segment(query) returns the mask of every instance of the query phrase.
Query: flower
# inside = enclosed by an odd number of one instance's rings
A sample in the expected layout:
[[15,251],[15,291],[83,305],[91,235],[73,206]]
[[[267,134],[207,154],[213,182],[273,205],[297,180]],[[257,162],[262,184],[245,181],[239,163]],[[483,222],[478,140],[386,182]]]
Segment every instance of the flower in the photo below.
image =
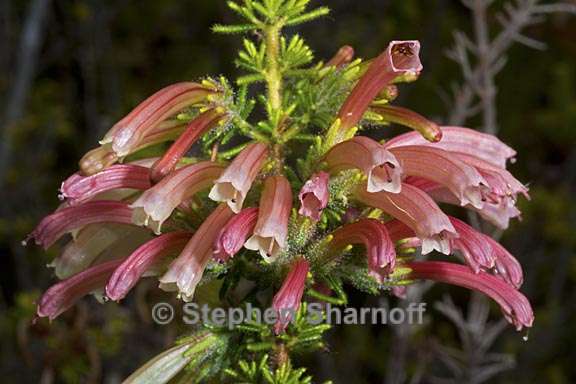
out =
[[417,113],[408,109],[396,106],[386,105],[372,105],[369,110],[378,115],[382,122],[390,123],[394,123],[406,126],[413,129],[422,135],[423,138],[430,142],[437,142],[441,140],[442,136],[442,132],[439,126],[435,123],[429,120]]
[[409,132],[395,137],[384,144],[387,149],[409,145],[421,145],[432,146],[443,149],[447,151],[471,155],[477,157],[501,168],[505,168],[507,159],[513,159],[517,152],[492,135],[483,133],[468,128],[440,126],[442,133],[442,139],[434,143],[429,142],[416,132]]
[[487,200],[496,204],[503,200],[510,199],[513,205],[516,202],[518,194],[522,194],[527,199],[529,199],[528,188],[514,177],[509,171],[472,155],[458,153],[454,154],[462,161],[471,166],[475,167],[482,176],[487,181],[490,191],[486,195]]
[[532,309],[529,302],[526,297],[512,286],[497,278],[484,272],[474,273],[467,268],[463,266],[451,263],[434,261],[424,261],[422,262],[410,262],[405,265],[411,270],[407,278],[418,279],[425,279],[452,284],[480,292],[490,297],[500,305],[505,317],[510,323],[514,324],[517,330],[521,330],[524,327],[531,327],[533,323],[534,317]]
[[357,222],[341,226],[332,233],[332,239],[329,244],[331,250],[340,249],[350,244],[363,244],[366,249],[369,269],[374,276],[381,280],[381,276],[386,276],[394,269],[396,256],[394,244],[389,235],[386,226],[381,222],[375,219],[362,219]]
[[492,248],[485,238],[486,236],[462,221],[450,216],[450,220],[460,237],[452,240],[453,248],[461,252],[466,262],[475,273],[477,273],[481,270],[489,270],[494,266],[495,260]]
[[151,96],[141,103],[127,115],[113,126],[106,134],[100,143],[103,144],[111,143],[111,148],[118,157],[122,157],[127,155],[140,144],[141,140],[160,123],[184,108],[206,100],[208,96],[214,94],[216,90],[194,82],[181,82],[165,87]]
[[492,255],[495,259],[495,268],[498,277],[505,281],[509,284],[517,288],[521,286],[523,282],[523,272],[520,264],[516,258],[511,254],[500,244],[490,236],[484,235],[484,240],[492,250]]
[[52,320],[71,307],[82,297],[104,286],[106,282],[115,269],[120,265],[121,260],[115,260],[99,264],[75,275],[54,285],[46,291],[40,299],[37,308],[37,315],[40,317],[47,317]]
[[368,179],[367,184],[367,190],[370,192],[386,191],[394,193],[399,193],[401,186],[401,179],[402,169],[400,164],[393,154],[386,150],[381,144],[370,138],[361,136],[358,136],[340,143],[331,148],[329,152],[324,156],[323,160],[327,165],[327,170],[331,173],[335,173],[347,169],[356,168],[361,170]]
[[[523,274],[521,266],[514,256],[509,253],[504,247],[491,237],[476,230],[464,222],[456,218],[449,216],[449,219],[459,236],[450,240],[451,248],[461,252],[464,259],[473,272],[476,273],[483,271],[495,274],[499,278],[511,285],[517,288],[521,286],[523,279]],[[393,242],[394,241],[410,238],[415,235],[413,231],[403,223],[397,220],[391,220],[385,223],[386,228]],[[416,244],[416,246],[421,246],[421,244]]]
[[213,162],[205,161],[183,167],[173,172],[151,188],[145,191],[131,206],[133,210],[133,222],[138,225],[145,225],[151,228],[157,233],[159,233],[163,222],[169,218],[173,210],[180,204],[198,192],[209,187],[222,172],[223,166]]
[[326,67],[332,66],[338,68],[347,64],[351,62],[354,56],[354,48],[348,45],[346,45],[341,47],[333,57],[326,63]]
[[190,240],[192,232],[170,232],[157,237],[143,244],[131,254],[115,269],[106,286],[106,296],[112,300],[117,301],[125,297],[129,291],[145,273],[149,273],[151,268],[160,263],[165,257],[175,253],[179,253]]
[[328,184],[330,175],[325,172],[320,171],[320,172],[313,174],[301,189],[298,196],[301,204],[300,208],[298,212],[300,215],[308,217],[315,221],[319,220],[322,210],[327,206],[329,197],[329,189]]
[[[514,206],[515,200],[507,198],[495,202],[488,200],[485,201],[481,208],[476,208],[472,206],[467,207],[479,213],[481,217],[499,228],[504,229],[508,228],[510,219],[521,216],[521,212]],[[461,205],[460,200],[448,189],[434,182],[419,178],[410,178],[404,180],[408,183],[415,186],[424,191],[437,202],[457,205]]]
[[71,232],[90,224],[99,223],[109,223],[132,224],[132,211],[126,203],[115,201],[99,200],[101,201],[90,201],[80,205],[62,208],[44,218],[27,238],[26,241],[30,239],[34,239],[36,244],[42,246],[45,250],[52,245],[67,232]]
[[378,95],[378,93],[399,76],[407,74],[418,74],[422,69],[422,65],[419,58],[420,42],[412,40],[410,41],[391,41],[384,52],[374,59],[364,75],[360,79],[347,98],[339,111],[338,116],[341,121],[340,129],[345,131],[357,124],[373,99]]
[[241,249],[248,238],[253,233],[258,217],[258,208],[246,208],[241,211],[230,219],[222,229],[216,239],[214,249],[214,258],[220,262],[226,262],[232,257]]
[[92,199],[100,193],[111,190],[125,188],[140,190],[145,190],[151,187],[150,178],[150,169],[138,165],[128,164],[117,164],[105,169],[98,173],[88,176],[83,176],[79,173],[75,173],[62,183],[60,190],[62,199],[66,199],[69,205],[76,205]]
[[199,227],[180,254],[170,265],[167,272],[160,279],[160,288],[169,291],[179,291],[181,298],[185,301],[189,301],[193,298],[196,287],[199,282],[208,263],[212,259],[213,251],[213,245],[221,229],[234,214],[226,204],[220,204],[206,219]]
[[269,262],[273,261],[281,250],[286,247],[286,242],[288,230],[288,221],[292,205],[292,194],[290,182],[283,175],[269,176],[265,181],[260,200],[258,218],[253,235],[248,239],[244,245],[247,249],[254,250],[258,250],[264,259]]
[[276,334],[280,334],[284,331],[292,317],[299,308],[304,291],[307,276],[310,266],[308,262],[303,258],[298,258],[293,264],[280,289],[275,295],[272,302],[272,306],[278,315],[278,319],[274,329]]
[[383,191],[375,193],[366,192],[364,185],[357,188],[356,195],[359,201],[373,207],[378,208],[402,222],[412,229],[422,241],[422,253],[426,254],[435,249],[446,254],[450,254],[450,239],[456,237],[457,233],[447,217],[427,194],[416,187],[403,183],[400,193],[391,193]]
[[82,174],[89,176],[101,171],[106,168],[118,161],[118,157],[114,151],[108,146],[100,146],[89,151],[85,154],[79,162],[79,166],[81,170]]
[[[86,153],[79,162],[79,166],[82,174],[88,176],[101,171],[120,160],[118,156],[112,149],[111,144],[105,144]],[[129,154],[133,153],[152,145],[175,139],[184,131],[186,124],[177,120],[168,120],[159,124],[142,138],[138,146],[132,149]]]
[[222,202],[226,202],[235,213],[238,213],[241,209],[245,198],[267,157],[268,153],[267,146],[262,143],[254,143],[247,146],[232,162],[215,182],[209,194],[209,198],[215,201]]
[[125,252],[129,252],[151,237],[150,232],[143,228],[129,225],[108,223],[101,223],[97,224],[90,224],[79,230],[77,235],[65,246],[61,254],[48,265],[54,268],[55,275],[60,279],[64,279],[69,277],[86,269],[91,265],[98,264],[102,262],[126,256]]
[[161,158],[156,161],[151,170],[151,179],[156,183],[173,171],[180,160],[189,150],[199,137],[212,127],[219,123],[227,115],[219,109],[210,109],[201,114],[190,122],[187,126],[185,130],[176,140],[164,154]]
[[483,205],[483,191],[487,189],[487,183],[475,168],[466,164],[448,152],[438,148],[414,145],[391,148],[390,151],[400,163],[404,174],[410,176],[415,176],[427,179],[433,181],[446,187],[459,199],[461,205],[465,205],[469,204],[480,209]]

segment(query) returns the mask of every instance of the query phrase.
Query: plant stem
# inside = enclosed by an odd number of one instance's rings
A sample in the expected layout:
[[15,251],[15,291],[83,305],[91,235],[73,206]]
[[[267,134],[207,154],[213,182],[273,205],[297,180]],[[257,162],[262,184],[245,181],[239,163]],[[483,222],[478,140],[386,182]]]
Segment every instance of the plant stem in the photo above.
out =
[[273,111],[278,111],[281,107],[281,99],[282,77],[278,63],[280,48],[279,42],[280,38],[280,33],[282,26],[281,22],[277,22],[268,26],[264,30],[266,42],[266,79],[268,91],[268,98]]
[[280,174],[282,173],[284,161],[283,156],[282,146],[277,142],[281,124],[280,112],[282,104],[282,75],[279,64],[280,46],[280,34],[283,23],[280,19],[271,24],[267,26],[264,30],[266,46],[266,73],[265,75],[267,84],[268,98],[270,104],[269,119],[274,125],[272,135],[273,139],[277,143],[273,147],[273,156],[275,160],[275,165],[276,171]]

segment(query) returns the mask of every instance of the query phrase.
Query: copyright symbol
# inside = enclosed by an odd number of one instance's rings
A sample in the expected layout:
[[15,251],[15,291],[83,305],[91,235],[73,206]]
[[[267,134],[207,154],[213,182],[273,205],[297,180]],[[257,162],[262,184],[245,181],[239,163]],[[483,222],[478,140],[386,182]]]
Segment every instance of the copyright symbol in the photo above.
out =
[[154,305],[151,312],[152,318],[154,322],[161,325],[165,325],[169,323],[173,320],[174,316],[174,311],[173,307],[169,304],[164,302],[161,302]]

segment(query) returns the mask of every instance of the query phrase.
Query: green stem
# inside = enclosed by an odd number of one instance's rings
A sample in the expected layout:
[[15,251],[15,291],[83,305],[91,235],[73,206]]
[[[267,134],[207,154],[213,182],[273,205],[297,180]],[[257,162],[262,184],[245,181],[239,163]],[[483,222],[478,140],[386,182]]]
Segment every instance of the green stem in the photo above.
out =
[[278,111],[281,107],[281,102],[282,77],[279,65],[280,43],[280,32],[283,24],[280,21],[268,26],[264,29],[266,45],[266,80],[267,84],[269,101],[273,111]]

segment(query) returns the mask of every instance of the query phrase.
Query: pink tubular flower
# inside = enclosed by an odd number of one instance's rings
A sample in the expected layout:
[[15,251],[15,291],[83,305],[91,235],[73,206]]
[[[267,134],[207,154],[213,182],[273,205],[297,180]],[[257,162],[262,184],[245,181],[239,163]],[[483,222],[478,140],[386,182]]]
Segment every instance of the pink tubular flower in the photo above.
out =
[[150,170],[145,167],[129,164],[117,164],[91,176],[83,176],[78,173],[71,176],[63,182],[60,190],[62,199],[67,199],[68,205],[75,205],[90,200],[100,193],[108,190],[126,188],[140,190],[145,190],[151,187],[150,178]]
[[488,243],[492,250],[492,255],[495,259],[495,272],[497,272],[498,276],[511,285],[517,288],[521,286],[523,282],[523,273],[521,265],[516,258],[512,255],[499,243],[488,235],[484,235],[484,240]]
[[100,146],[89,151],[83,156],[79,162],[79,167],[82,174],[89,176],[101,171],[105,169],[115,163],[120,159],[113,150],[108,146]]
[[392,41],[384,52],[374,59],[364,75],[360,79],[342,106],[338,114],[341,121],[341,129],[347,130],[357,124],[373,99],[388,85],[395,79],[400,76],[406,74],[418,74],[422,69],[422,65],[419,58],[420,44],[418,41]]
[[39,301],[36,314],[40,317],[47,317],[52,320],[71,307],[82,297],[104,286],[106,282],[113,272],[120,264],[122,260],[115,260],[99,264],[75,275],[54,285],[45,292]]
[[278,319],[275,325],[275,333],[279,334],[284,331],[292,317],[298,310],[300,306],[305,287],[306,280],[309,269],[309,264],[304,258],[300,258],[294,262],[280,289],[275,295],[273,299],[272,306],[278,315]]
[[382,122],[394,123],[409,127],[420,133],[421,136],[430,142],[437,142],[441,140],[442,136],[442,132],[437,124],[429,120],[417,113],[408,109],[400,107],[388,105],[381,106],[372,106],[371,110],[382,118]]
[[236,215],[231,218],[222,229],[216,239],[214,249],[214,258],[218,261],[223,263],[228,261],[232,257],[241,249],[248,238],[252,234],[258,218],[258,208],[245,208]]
[[496,137],[492,135],[476,131],[468,128],[444,126],[440,128],[442,132],[442,139],[435,143],[431,143],[426,140],[417,132],[409,132],[395,137],[384,144],[384,147],[391,148],[409,145],[423,145],[432,146],[443,149],[447,151],[460,153],[475,156],[501,168],[505,168],[507,160],[512,158],[517,154],[514,150],[502,142]]
[[364,244],[367,253],[369,269],[375,277],[379,278],[387,276],[394,268],[396,259],[396,254],[393,241],[392,241],[385,225],[376,219],[362,219],[356,222],[342,226],[332,233],[333,237],[330,243],[330,249],[340,249],[350,244]]
[[338,51],[326,64],[327,68],[331,66],[338,68],[351,62],[354,56],[354,49],[350,46],[346,45],[341,47]]
[[391,148],[390,151],[399,161],[403,169],[403,173],[409,176],[413,176],[425,178],[447,187],[460,200],[460,204],[464,206],[468,204],[480,209],[483,205],[483,192],[488,188],[487,183],[475,168],[466,164],[450,153],[439,148],[420,146],[406,146]]
[[266,145],[262,143],[254,143],[247,146],[232,162],[215,182],[213,187],[210,192],[209,198],[215,201],[222,202],[226,202],[235,213],[238,213],[241,209],[245,198],[253,182],[264,164],[268,154],[268,150]]
[[188,232],[173,232],[164,234],[149,241],[142,245],[137,249],[117,267],[106,285],[106,295],[112,300],[117,301],[123,299],[143,275],[169,255],[180,252],[191,238],[192,233]]
[[509,284],[517,288],[521,286],[523,279],[523,271],[518,261],[506,249],[490,236],[477,231],[465,223],[455,218],[451,217],[449,218],[459,234],[459,238],[453,240],[454,248],[460,250],[463,254],[467,263],[476,274],[481,270],[490,271],[494,270],[497,276]]
[[489,270],[495,265],[495,259],[493,255],[492,248],[486,240],[486,236],[462,221],[450,216],[450,220],[460,237],[452,240],[453,248],[461,252],[466,262],[475,273],[478,273],[482,270]]
[[405,265],[412,270],[408,277],[418,279],[425,279],[437,281],[460,286],[466,288],[480,292],[490,297],[499,304],[507,320],[515,326],[518,331],[525,327],[531,327],[533,323],[534,317],[530,303],[525,296],[510,285],[495,277],[484,272],[474,273],[464,266],[446,262],[426,261],[424,262],[410,262]]
[[374,192],[385,191],[395,193],[400,192],[402,170],[400,164],[393,154],[383,148],[381,144],[370,138],[362,136],[358,136],[340,143],[331,148],[329,152],[324,156],[323,161],[325,161],[329,172],[334,173],[342,170],[354,168],[360,169],[368,178],[367,189],[370,192]]
[[220,204],[208,217],[197,230],[178,257],[171,263],[167,271],[160,279],[160,288],[169,291],[174,291],[179,290],[181,298],[185,301],[189,301],[193,298],[196,287],[200,280],[206,267],[211,259],[213,254],[213,245],[221,229],[229,220],[233,215],[233,213],[226,204]]
[[[522,269],[518,261],[501,245],[491,237],[476,230],[462,221],[453,217],[449,216],[450,221],[456,230],[458,237],[450,240],[452,248],[461,252],[466,262],[475,274],[484,271],[491,272],[495,269],[497,276],[511,285],[517,288],[522,284],[523,278],[523,274]],[[397,220],[392,220],[385,223],[386,228],[393,242],[414,236],[414,232],[409,227]]]
[[288,222],[292,205],[292,195],[291,186],[288,180],[283,176],[269,176],[265,181],[260,200],[258,219],[254,230],[254,234],[247,240],[244,246],[248,249],[253,250],[258,250],[264,259],[269,262],[274,260],[281,249],[285,249],[288,229]]
[[149,231],[139,227],[121,224],[114,224],[107,223],[103,224],[91,224],[80,229],[74,239],[69,242],[64,248],[61,254],[53,260],[50,266],[54,267],[55,275],[60,279],[65,279],[87,268],[91,265],[112,259],[115,259],[117,255],[126,256],[122,252],[133,246],[136,247],[144,241],[151,235]]
[[368,193],[362,185],[357,189],[356,196],[361,202],[381,210],[402,222],[412,229],[422,241],[422,253],[426,254],[435,249],[446,254],[450,254],[450,239],[458,236],[457,233],[447,217],[427,194],[419,189],[403,182],[401,192],[396,194],[386,192]]
[[[481,217],[499,228],[504,229],[508,228],[510,219],[515,218],[520,216],[521,212],[515,207],[512,199],[502,199],[496,202],[486,200],[480,209],[470,206],[469,208],[479,213]],[[415,186],[424,191],[438,202],[456,205],[460,205],[460,200],[448,189],[434,182],[415,177],[410,177],[406,179],[407,183]]]
[[495,203],[501,199],[509,199],[516,200],[517,195],[521,194],[527,199],[529,199],[528,188],[514,177],[510,172],[503,168],[499,167],[477,157],[471,155],[456,153],[455,155],[462,161],[476,168],[488,183],[491,190],[487,197]]
[[410,238],[414,237],[415,235],[414,231],[404,223],[396,219],[392,219],[384,223],[387,231],[392,241],[396,242],[403,239]]
[[138,146],[143,138],[160,123],[184,108],[198,103],[204,100],[211,94],[215,93],[215,90],[193,82],[181,82],[166,87],[152,95],[140,104],[126,116],[112,127],[105,136],[100,144],[106,144],[111,143],[112,149],[119,158],[125,156]]
[[303,186],[298,196],[301,204],[300,208],[298,212],[300,215],[308,217],[315,221],[319,220],[322,210],[327,206],[329,197],[329,189],[328,184],[330,175],[325,172],[319,172],[312,175],[310,179]]
[[[83,175],[92,175],[105,169],[120,159],[112,149],[110,144],[105,144],[86,153],[79,162],[79,167]],[[159,124],[152,130],[145,135],[137,147],[131,150],[131,154],[152,145],[176,139],[185,129],[186,124],[176,120],[168,120]]]
[[158,161],[152,166],[151,175],[152,180],[156,183],[173,171],[181,158],[187,153],[198,138],[208,130],[216,125],[224,118],[225,114],[217,109],[210,109],[197,117],[189,123],[185,130]]
[[130,206],[133,208],[133,222],[139,225],[145,225],[151,228],[158,234],[162,224],[170,216],[172,212],[178,205],[198,192],[209,187],[222,172],[223,166],[209,161],[205,161],[180,168],[146,191]]
[[28,237],[27,240],[33,238],[36,244],[41,245],[45,250],[52,245],[64,234],[85,226],[89,224],[100,223],[111,223],[132,224],[132,211],[128,205],[122,202],[101,200],[102,201],[91,201],[77,206],[65,207],[45,217]]

